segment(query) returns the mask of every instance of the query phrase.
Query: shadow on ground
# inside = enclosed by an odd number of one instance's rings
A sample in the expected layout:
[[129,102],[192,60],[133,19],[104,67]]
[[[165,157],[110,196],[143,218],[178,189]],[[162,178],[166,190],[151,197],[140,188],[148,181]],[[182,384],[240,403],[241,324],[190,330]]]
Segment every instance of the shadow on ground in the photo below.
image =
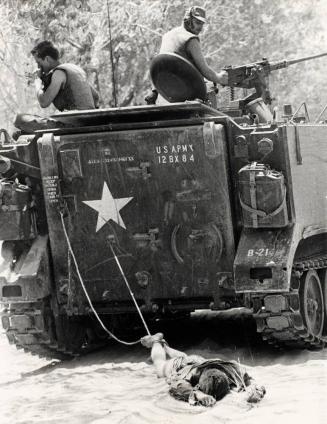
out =
[[[188,353],[196,353],[208,358],[216,357],[235,360],[249,366],[270,366],[276,364],[302,363],[314,359],[318,360],[326,358],[326,351],[319,351],[315,352],[291,349],[277,349],[264,342],[256,331],[256,325],[249,310],[241,308],[236,310],[224,312],[198,311],[192,314],[190,318],[155,323],[150,326],[151,333],[162,332],[170,346]],[[29,373],[24,373],[22,377],[50,372],[59,368],[71,369],[77,366],[86,366],[112,363],[117,365],[122,363],[131,362],[135,363],[146,362],[150,363],[150,351],[138,343],[131,346],[126,346],[115,341],[109,341],[105,347],[83,356],[67,361],[50,363]],[[142,336],[146,333],[140,332],[135,338]]]

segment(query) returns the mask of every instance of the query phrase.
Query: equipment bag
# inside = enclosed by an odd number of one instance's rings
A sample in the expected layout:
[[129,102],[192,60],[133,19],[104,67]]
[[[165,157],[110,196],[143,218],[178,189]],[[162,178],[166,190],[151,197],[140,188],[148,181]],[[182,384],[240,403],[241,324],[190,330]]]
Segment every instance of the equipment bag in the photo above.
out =
[[239,181],[239,199],[242,210],[243,226],[249,228],[274,228],[285,227],[289,224],[286,200],[286,187],[284,183],[284,177],[282,173],[278,171],[272,170],[266,164],[260,164],[255,161],[239,170],[238,183]]
[[36,226],[35,215],[32,206],[31,189],[27,186],[5,179],[0,179],[0,240],[26,240],[34,238],[36,235]]

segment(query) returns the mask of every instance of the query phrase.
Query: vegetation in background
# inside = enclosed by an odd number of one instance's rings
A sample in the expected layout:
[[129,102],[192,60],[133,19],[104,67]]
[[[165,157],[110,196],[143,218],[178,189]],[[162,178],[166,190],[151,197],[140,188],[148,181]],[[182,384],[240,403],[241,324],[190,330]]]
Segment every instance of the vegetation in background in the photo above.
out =
[[[272,60],[292,59],[327,51],[320,10],[323,6],[323,0],[209,0],[202,1],[162,0],[109,0],[112,41],[109,37],[107,0],[2,0],[0,6],[0,126],[9,128],[17,112],[49,114],[51,109],[41,111],[37,103],[33,86],[27,85],[24,73],[36,67],[29,52],[36,42],[46,39],[53,41],[62,51],[62,62],[73,62],[83,67],[101,94],[103,107],[114,106],[112,84],[112,71],[110,61],[110,47],[112,47],[119,106],[143,104],[145,94],[150,89],[149,63],[158,50],[162,33],[181,23],[185,8],[195,4],[202,4],[207,10],[209,22],[201,38],[204,52],[211,66],[217,70],[224,66],[252,62],[266,57]],[[271,79],[271,90],[275,98],[275,104],[291,103],[295,107],[306,101],[313,116],[317,114],[327,100],[327,91],[323,80],[324,70],[327,64],[327,57],[314,61],[300,64],[275,72]]]

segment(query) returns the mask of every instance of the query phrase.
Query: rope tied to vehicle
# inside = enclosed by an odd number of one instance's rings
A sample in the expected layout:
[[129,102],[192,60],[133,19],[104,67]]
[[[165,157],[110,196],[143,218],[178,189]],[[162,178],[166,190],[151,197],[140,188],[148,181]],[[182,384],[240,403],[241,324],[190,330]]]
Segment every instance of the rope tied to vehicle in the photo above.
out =
[[141,311],[139,307],[132,291],[129,284],[121,265],[117,256],[116,253],[115,253],[112,245],[110,239],[108,239],[108,242],[111,250],[116,262],[119,269],[121,273],[125,283],[129,291],[136,308],[139,314],[145,328],[149,336],[151,334],[145,321]]
[[[117,337],[105,326],[94,307],[89,295],[85,286],[84,281],[80,272],[78,263],[71,244],[67,231],[64,220],[64,214],[63,210],[59,210],[62,225],[65,237],[69,251],[73,260],[78,277],[87,300],[92,311],[102,328],[108,335],[118,342],[127,345],[134,345],[140,342],[140,339],[136,341],[132,342],[128,342],[121,340]],[[133,300],[145,328],[148,334],[151,335],[143,316],[128,282],[120,263],[118,258],[114,251],[109,240],[109,245],[114,256],[116,262],[125,282]]]

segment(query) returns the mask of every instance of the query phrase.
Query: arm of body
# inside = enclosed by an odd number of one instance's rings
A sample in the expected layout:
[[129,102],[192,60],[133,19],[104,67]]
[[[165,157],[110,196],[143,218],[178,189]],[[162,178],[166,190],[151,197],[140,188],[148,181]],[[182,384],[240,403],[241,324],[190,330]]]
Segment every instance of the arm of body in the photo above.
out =
[[264,386],[259,386],[251,376],[250,376],[246,371],[244,375],[245,391],[245,397],[248,403],[256,403],[260,401],[264,396],[266,392],[266,390]]
[[266,390],[264,386],[260,386],[253,382],[245,388],[245,397],[248,403],[257,403],[261,401],[264,396],[266,392]]
[[212,396],[204,393],[200,390],[196,390],[192,393],[194,393],[195,401],[201,405],[208,407],[212,406],[216,403],[216,399]]
[[194,63],[203,76],[210,81],[223,85],[227,85],[228,81],[228,75],[226,71],[215,72],[207,63],[205,58],[202,52],[199,40],[196,38],[191,38],[187,44],[186,49],[193,59]]
[[215,405],[216,401],[214,397],[203,392],[197,386],[193,387],[189,381],[183,379],[172,383],[169,392],[175,399],[182,400],[188,402],[192,405],[201,405],[209,407]]
[[36,90],[37,98],[41,107],[44,108],[49,107],[58,94],[60,89],[63,87],[66,82],[66,75],[64,71],[58,69],[53,73],[49,87],[44,91],[42,87],[42,82],[39,78],[35,80],[35,86]]

